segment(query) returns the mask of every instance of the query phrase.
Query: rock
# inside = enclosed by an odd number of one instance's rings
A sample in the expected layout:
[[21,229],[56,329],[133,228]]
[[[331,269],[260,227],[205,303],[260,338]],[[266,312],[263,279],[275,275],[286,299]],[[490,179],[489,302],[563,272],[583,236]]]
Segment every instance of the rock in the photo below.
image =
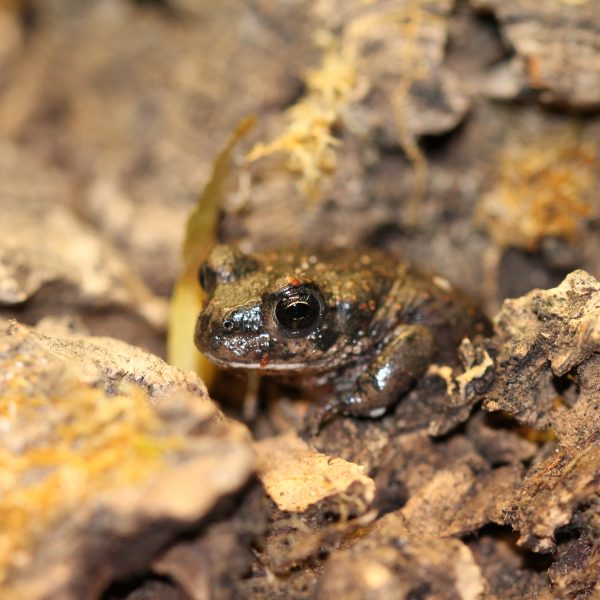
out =
[[246,483],[254,471],[255,458],[244,428],[225,420],[208,397],[201,382],[124,343],[84,338],[52,339],[11,321],[0,323],[0,388],[2,460],[11,476],[1,480],[0,510],[5,522],[0,540],[0,596],[37,599],[98,597],[111,581],[146,572],[157,553],[185,531],[195,531],[224,497],[232,498]]

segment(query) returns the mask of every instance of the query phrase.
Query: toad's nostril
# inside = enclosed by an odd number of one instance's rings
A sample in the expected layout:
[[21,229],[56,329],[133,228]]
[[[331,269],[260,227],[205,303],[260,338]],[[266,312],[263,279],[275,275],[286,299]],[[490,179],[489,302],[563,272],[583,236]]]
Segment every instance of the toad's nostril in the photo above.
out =
[[223,321],[223,328],[228,331],[230,331],[233,329],[234,325],[233,321],[229,319],[227,319]]

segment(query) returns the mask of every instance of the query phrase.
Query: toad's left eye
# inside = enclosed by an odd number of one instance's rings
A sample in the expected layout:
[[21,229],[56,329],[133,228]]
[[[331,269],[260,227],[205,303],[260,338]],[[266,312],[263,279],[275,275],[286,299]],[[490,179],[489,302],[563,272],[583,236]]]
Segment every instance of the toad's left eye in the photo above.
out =
[[216,272],[205,263],[202,266],[199,271],[199,280],[200,284],[203,289],[207,294],[211,294],[214,290],[216,286]]
[[297,334],[303,333],[312,329],[319,319],[321,312],[321,302],[317,292],[314,289],[306,287],[295,287],[291,288],[287,288],[282,292],[282,296],[276,303],[274,312],[275,318],[280,327],[288,333]]

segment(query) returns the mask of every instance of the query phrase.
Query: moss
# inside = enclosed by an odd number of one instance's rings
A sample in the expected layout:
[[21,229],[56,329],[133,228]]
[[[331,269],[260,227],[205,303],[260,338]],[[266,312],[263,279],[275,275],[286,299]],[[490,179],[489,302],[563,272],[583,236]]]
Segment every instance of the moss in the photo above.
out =
[[299,176],[299,184],[302,192],[310,199],[318,199],[319,185],[323,177],[333,171],[336,166],[336,147],[340,142],[332,133],[335,125],[340,121],[344,110],[349,103],[357,80],[356,68],[349,54],[342,51],[332,42],[326,51],[320,68],[309,72],[306,77],[307,93],[294,105],[288,111],[289,126],[280,136],[268,143],[257,143],[246,156],[246,160],[250,163],[281,152],[287,156],[287,167]]

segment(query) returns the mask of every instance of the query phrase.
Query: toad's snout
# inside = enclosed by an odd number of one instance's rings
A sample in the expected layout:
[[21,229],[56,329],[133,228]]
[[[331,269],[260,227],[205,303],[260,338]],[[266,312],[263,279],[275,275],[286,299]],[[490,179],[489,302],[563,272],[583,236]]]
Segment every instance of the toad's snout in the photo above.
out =
[[262,320],[260,311],[253,308],[241,307],[216,312],[209,307],[201,313],[196,323],[195,342],[200,351],[217,360],[238,360],[249,361],[256,360],[256,353],[264,351],[265,336],[261,335],[262,327]]

